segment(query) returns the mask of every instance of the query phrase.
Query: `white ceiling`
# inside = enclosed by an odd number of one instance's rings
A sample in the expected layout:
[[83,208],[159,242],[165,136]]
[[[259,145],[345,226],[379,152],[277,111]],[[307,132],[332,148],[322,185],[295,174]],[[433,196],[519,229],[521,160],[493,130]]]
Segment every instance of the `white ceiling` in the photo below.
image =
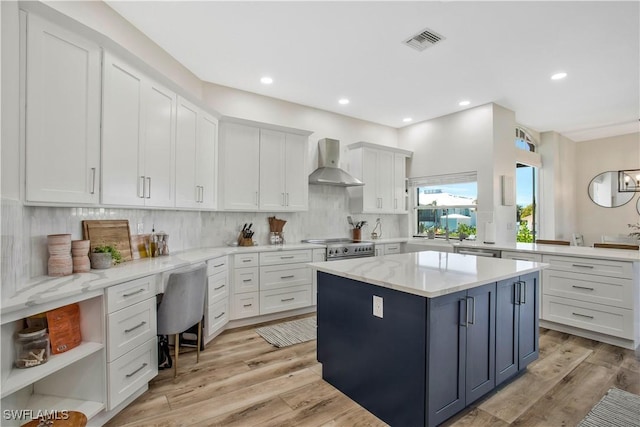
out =
[[[515,111],[517,123],[538,131],[555,130],[577,141],[639,131],[640,110],[640,1],[566,2],[457,2],[369,2],[305,2],[107,1],[110,6],[203,80],[395,127],[407,126],[401,119],[412,116],[414,123],[490,102],[494,102]],[[445,36],[446,40],[420,53],[401,42],[426,28]],[[549,76],[559,71],[569,73],[565,80],[552,81]],[[265,74],[275,79],[271,86],[262,85],[259,80]],[[350,98],[350,105],[338,105],[340,97]],[[466,107],[459,107],[458,102],[466,98],[472,103]]]

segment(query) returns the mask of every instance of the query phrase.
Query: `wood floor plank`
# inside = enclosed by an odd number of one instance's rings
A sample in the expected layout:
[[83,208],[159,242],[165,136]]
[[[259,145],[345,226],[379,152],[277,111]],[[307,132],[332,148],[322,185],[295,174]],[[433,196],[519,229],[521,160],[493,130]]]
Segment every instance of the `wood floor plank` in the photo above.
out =
[[624,390],[637,395],[640,395],[640,374],[636,372],[623,368],[619,368],[615,375],[613,386],[620,389]]
[[459,415],[442,424],[441,427],[509,427],[508,423],[478,408],[472,408],[469,410],[465,411]]
[[168,413],[171,409],[165,395],[161,394],[156,394],[144,393],[111,420],[110,421],[109,425],[117,426],[146,418],[155,415],[166,413]]
[[543,359],[539,359],[530,365],[525,373],[481,403],[478,407],[490,414],[507,422],[511,423],[518,418],[591,354],[592,350],[584,348],[567,341],[556,350]]
[[321,379],[318,380],[303,387],[287,393],[280,394],[281,399],[293,410],[296,410],[305,407],[314,405],[321,401],[331,397],[336,394],[340,393],[337,389]]
[[237,427],[258,426],[262,425],[267,421],[277,416],[294,412],[280,397],[277,396],[270,399],[260,401],[256,403],[240,408],[236,411],[230,412],[214,418],[204,420],[200,420],[193,425],[199,426],[214,426]]
[[305,355],[308,356],[316,357],[316,345],[315,341],[309,341],[311,342],[302,343],[266,353],[261,354],[255,357],[243,360],[243,361],[249,368],[254,369],[261,366],[266,366],[273,363],[288,360]]
[[388,425],[363,408],[358,405],[357,407],[350,409],[327,423],[322,424],[322,427],[388,427]]
[[328,422],[333,419],[338,417],[349,410],[356,408],[358,405],[342,393],[337,392],[320,400],[314,400],[312,404],[302,406],[298,409],[294,410],[291,414],[287,414],[276,417],[264,423],[261,427],[310,427],[319,426]]

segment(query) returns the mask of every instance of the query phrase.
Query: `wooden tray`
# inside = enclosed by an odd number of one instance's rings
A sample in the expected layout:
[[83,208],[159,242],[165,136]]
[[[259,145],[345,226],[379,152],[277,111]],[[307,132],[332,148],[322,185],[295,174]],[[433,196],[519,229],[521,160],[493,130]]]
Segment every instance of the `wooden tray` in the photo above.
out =
[[95,247],[101,245],[113,245],[120,251],[123,261],[132,261],[131,238],[129,224],[128,220],[83,220],[83,238],[90,241],[90,251],[92,252]]

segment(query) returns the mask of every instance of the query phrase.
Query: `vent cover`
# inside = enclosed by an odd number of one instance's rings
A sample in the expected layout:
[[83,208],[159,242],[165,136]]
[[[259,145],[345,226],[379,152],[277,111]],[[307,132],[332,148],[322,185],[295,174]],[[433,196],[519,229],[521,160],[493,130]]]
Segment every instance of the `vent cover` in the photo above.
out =
[[411,37],[403,42],[407,45],[419,51],[422,51],[446,39],[444,37],[429,29],[425,29],[417,34]]

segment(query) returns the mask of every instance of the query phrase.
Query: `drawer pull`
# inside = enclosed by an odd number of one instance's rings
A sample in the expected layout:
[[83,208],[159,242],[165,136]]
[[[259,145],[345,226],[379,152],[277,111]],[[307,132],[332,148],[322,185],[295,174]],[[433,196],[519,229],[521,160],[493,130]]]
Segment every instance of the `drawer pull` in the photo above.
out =
[[513,260],[524,261],[533,261],[525,258],[519,258],[511,257],[513,258],[509,258]]
[[242,262],[250,262],[253,260],[251,259],[243,259]]
[[594,319],[594,317],[592,316],[582,314],[573,312],[572,314],[575,316],[583,317],[585,318]]
[[147,363],[143,363],[142,366],[141,366],[129,374],[126,374],[126,378],[129,378],[133,376],[137,373],[143,369],[147,366]]
[[572,264],[573,267],[587,268],[592,269],[595,267],[592,265],[576,264]]
[[226,264],[222,263],[220,264],[214,265],[214,268],[218,268],[223,266]]
[[284,279],[288,279],[293,278],[296,276],[294,275],[289,275],[285,276],[282,276],[279,278]]
[[294,297],[291,298],[281,299],[281,302],[284,302],[296,300],[295,299]]
[[254,304],[248,303],[250,304],[244,304],[243,307],[250,307]]
[[594,288],[580,286],[574,285],[572,285],[573,288],[586,290],[593,291],[594,291]]
[[253,280],[251,279],[243,279],[243,283],[251,282]]
[[279,258],[284,259],[292,259],[295,257],[293,256],[282,256]]
[[141,323],[129,329],[125,329],[124,331],[125,333],[129,333],[143,326],[147,323],[146,321],[142,321]]
[[131,293],[125,294],[123,294],[123,297],[128,297],[141,293],[145,291],[145,289],[139,289],[136,291]]
[[219,286],[220,287],[216,287],[215,286],[214,291],[216,290],[219,290],[225,287],[224,283],[223,285]]
[[225,315],[225,312],[223,312],[219,315],[214,317],[214,319],[218,319]]

